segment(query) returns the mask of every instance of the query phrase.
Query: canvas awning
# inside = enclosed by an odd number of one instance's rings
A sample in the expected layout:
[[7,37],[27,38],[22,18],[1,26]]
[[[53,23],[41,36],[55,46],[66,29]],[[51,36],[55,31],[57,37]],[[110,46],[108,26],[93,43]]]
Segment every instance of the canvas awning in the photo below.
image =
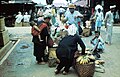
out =
[[87,0],[82,0],[74,2],[75,5],[77,6],[86,7],[87,5]]
[[65,0],[54,0],[53,3],[54,6],[57,7],[61,7],[59,6],[66,7],[67,7],[67,1]]

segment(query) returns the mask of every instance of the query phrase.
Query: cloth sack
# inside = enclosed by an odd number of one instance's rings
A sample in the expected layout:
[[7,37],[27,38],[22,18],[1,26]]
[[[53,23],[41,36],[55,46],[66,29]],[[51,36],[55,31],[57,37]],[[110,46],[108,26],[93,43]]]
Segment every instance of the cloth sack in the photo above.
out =
[[48,62],[48,66],[51,67],[56,67],[57,63],[57,59],[52,57],[50,58],[49,58]]
[[90,28],[84,28],[82,34],[82,35],[86,37],[90,36],[91,32]]
[[49,55],[48,66],[51,67],[56,67],[57,63],[59,63],[60,62],[56,55],[56,48],[49,48]]

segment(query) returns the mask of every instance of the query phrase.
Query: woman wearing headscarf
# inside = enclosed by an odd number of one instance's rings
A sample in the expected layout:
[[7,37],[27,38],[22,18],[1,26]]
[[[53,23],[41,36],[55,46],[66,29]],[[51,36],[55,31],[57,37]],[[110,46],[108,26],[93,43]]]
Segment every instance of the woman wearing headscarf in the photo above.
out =
[[86,54],[85,53],[85,45],[81,39],[79,35],[75,34],[77,33],[77,29],[75,25],[73,24],[69,26],[68,31],[68,35],[63,38],[60,42],[57,49],[56,48],[56,53],[57,57],[60,61],[60,62],[55,70],[55,74],[58,74],[63,67],[64,67],[63,73],[64,75],[68,73],[70,68],[72,65],[74,59],[74,55],[75,53],[78,49],[77,46],[78,48],[78,43],[82,49],[82,55]]

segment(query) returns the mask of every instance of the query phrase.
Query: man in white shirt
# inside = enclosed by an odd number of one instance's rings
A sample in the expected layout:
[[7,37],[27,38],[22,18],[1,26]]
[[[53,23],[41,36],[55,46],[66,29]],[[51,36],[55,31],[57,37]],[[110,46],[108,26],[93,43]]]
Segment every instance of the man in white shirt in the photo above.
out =
[[22,25],[22,21],[23,17],[21,13],[22,12],[18,12],[18,16],[17,14],[16,16],[15,19],[16,17],[15,23],[16,28],[17,27],[21,27]]
[[103,16],[104,18],[102,10],[99,8],[97,12],[95,14],[96,21],[95,24],[95,30],[100,32],[101,26],[102,26]]
[[83,30],[82,29],[79,25],[78,27],[78,21],[79,23],[78,19],[84,16],[79,12],[74,9],[76,8],[74,4],[70,4],[68,7],[69,9],[70,10],[66,11],[65,16],[65,20],[67,20],[67,22],[66,22],[68,25],[75,24],[77,28],[78,28],[78,33],[81,34],[83,32],[79,31],[79,30]]
[[31,16],[27,14],[29,13],[25,12],[25,15],[23,17],[23,26],[30,26],[29,22],[30,20],[30,18]]
[[106,39],[105,43],[109,45],[111,45],[112,39],[112,32],[114,20],[113,13],[115,9],[116,5],[112,5],[114,6],[110,6],[110,11],[106,12],[105,19],[104,19],[106,26]]

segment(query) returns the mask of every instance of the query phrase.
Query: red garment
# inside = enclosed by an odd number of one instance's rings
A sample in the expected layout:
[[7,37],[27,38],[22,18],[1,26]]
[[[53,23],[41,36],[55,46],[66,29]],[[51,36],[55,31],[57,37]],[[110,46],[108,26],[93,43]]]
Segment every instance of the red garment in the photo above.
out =
[[37,36],[40,35],[41,32],[43,28],[47,27],[47,24],[43,23],[41,24],[37,27],[41,30],[39,31],[38,31],[33,27],[32,26],[31,33],[33,36]]

